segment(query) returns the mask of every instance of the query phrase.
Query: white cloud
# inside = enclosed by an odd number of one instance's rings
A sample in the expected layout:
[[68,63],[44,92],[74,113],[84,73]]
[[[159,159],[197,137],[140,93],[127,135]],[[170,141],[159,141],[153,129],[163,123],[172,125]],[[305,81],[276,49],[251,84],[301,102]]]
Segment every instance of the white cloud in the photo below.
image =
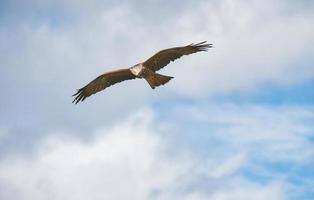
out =
[[[236,1],[225,0],[221,1],[201,1],[191,4],[186,4],[181,13],[163,18],[152,19],[144,16],[132,3],[124,3],[120,5],[110,4],[110,9],[102,4],[86,9],[90,14],[83,17],[79,15],[70,23],[62,27],[62,22],[54,21],[55,27],[46,20],[41,21],[36,27],[30,22],[24,21],[16,26],[2,29],[2,38],[6,38],[7,44],[14,44],[17,37],[22,42],[15,48],[20,49],[19,62],[15,59],[16,55],[2,62],[11,64],[15,62],[17,70],[22,70],[25,65],[28,70],[24,72],[34,80],[43,83],[54,81],[57,76],[62,83],[73,86],[77,84],[84,84],[99,73],[118,67],[128,67],[133,64],[143,61],[161,48],[166,48],[175,45],[182,45],[206,39],[214,44],[215,48],[204,54],[193,55],[189,58],[184,58],[175,62],[162,71],[166,74],[171,74],[176,77],[170,85],[172,91],[179,91],[183,94],[188,95],[228,92],[236,90],[242,90],[253,89],[257,86],[266,82],[278,84],[290,84],[314,77],[313,59],[312,61],[314,38],[312,33],[314,17],[312,13],[304,12],[298,9],[291,11],[291,2],[282,0],[278,1]],[[61,8],[70,10],[74,7],[86,7],[86,2],[67,1],[66,3],[57,3]],[[76,78],[75,82],[68,83],[68,73]],[[42,76],[45,72],[49,77]],[[92,5],[98,5],[93,1]],[[21,76],[19,81],[24,80]]]
[[[206,174],[212,178],[219,177],[218,180],[225,178],[229,181],[234,177],[243,176],[255,182],[269,183],[269,181],[275,181],[270,184],[279,184],[281,189],[275,191],[283,191],[283,199],[291,199],[298,198],[312,187],[313,183],[312,171],[314,152],[312,147],[313,145],[314,127],[312,122],[314,118],[314,111],[313,107],[301,106],[275,106],[220,104],[204,103],[198,102],[197,104],[189,105],[174,106],[167,110],[167,116],[166,121],[169,120],[170,128],[174,133],[172,137],[176,138],[176,151],[180,151],[190,147],[197,154],[210,158],[211,168]],[[235,189],[235,193],[246,187],[242,185]],[[257,195],[262,199],[268,199],[263,195]],[[223,192],[223,195],[232,194],[229,190],[227,194]],[[228,186],[225,181],[224,189]],[[174,127],[170,124],[177,124]],[[235,183],[231,186],[239,185]],[[251,193],[246,195],[250,197]],[[280,197],[272,197],[276,199]]]
[[[197,130],[208,132],[216,139],[224,141],[228,148],[234,148],[238,150],[243,150],[252,154],[251,156],[257,156],[261,159],[281,161],[305,161],[310,159],[314,154],[314,152],[311,147],[313,143],[308,139],[313,137],[313,125],[309,122],[314,119],[314,111],[313,107],[281,106],[242,105],[228,104],[199,104],[194,106],[179,106],[173,109],[174,117],[178,120],[182,120],[182,116],[189,119],[190,122],[196,122],[213,126],[210,132],[205,130],[199,129]],[[193,126],[193,123],[188,125]]]
[[218,3],[214,3],[210,1],[203,2],[191,9],[187,9],[178,19],[173,19],[174,25],[171,29],[173,33],[172,37],[177,41],[201,40],[206,39],[214,43],[215,48],[211,50],[206,54],[199,55],[186,59],[175,66],[172,71],[172,74],[176,74],[176,80],[174,88],[184,94],[194,95],[227,93],[231,91],[251,90],[265,83],[272,83],[281,85],[292,84],[313,78],[314,74],[313,59],[312,59],[314,39],[313,34],[314,28],[310,25],[314,23],[314,17],[312,13],[305,12],[301,10],[288,11],[288,6],[293,3],[286,1],[245,1],[233,1],[225,0]]
[[[172,126],[167,126],[172,121],[158,121],[153,111],[149,109],[142,110],[112,127],[99,129],[93,133],[86,133],[95,136],[89,140],[74,140],[72,136],[67,136],[67,132],[54,134],[42,140],[35,149],[34,154],[17,156],[13,154],[8,155],[1,159],[0,170],[0,198],[4,199],[11,198],[20,200],[37,199],[116,199],[169,199],[200,200],[207,199],[211,200],[244,199],[289,199],[291,190],[296,197],[312,184],[311,177],[303,178],[303,190],[288,179],[299,177],[298,171],[279,171],[260,163],[290,162],[292,167],[308,166],[314,153],[311,147],[312,143],[307,138],[313,136],[313,125],[306,123],[314,118],[313,108],[291,107],[272,108],[259,106],[246,106],[226,105],[222,104],[209,107],[186,106],[174,108],[166,111],[170,118],[176,119],[175,128],[180,131],[180,135],[174,134]],[[188,131],[186,134],[194,134],[194,138],[199,137],[204,141],[197,144],[207,143],[206,151],[213,154],[201,154],[193,147],[182,147],[180,140],[186,140],[184,129],[192,123],[196,122],[202,126],[209,124],[214,125],[208,131],[200,129],[192,133]],[[264,177],[266,181],[250,178],[243,174],[247,170]],[[220,145],[211,146],[208,139],[218,141]],[[185,122],[181,122],[183,116],[193,116],[193,118],[185,117]],[[208,134],[202,134],[203,130]]]
[[243,153],[239,153],[231,156],[223,159],[222,163],[217,162],[217,161],[214,163],[212,163],[217,165],[216,168],[211,169],[208,174],[209,174],[210,177],[217,178],[230,175],[234,173],[242,167],[247,162],[246,157]]
[[44,139],[37,148],[36,153],[29,157],[14,157],[8,156],[0,161],[0,197],[21,200],[52,199],[56,200],[67,199],[110,199],[164,199],[179,199],[191,200],[212,199],[251,199],[255,194],[259,194],[260,199],[283,199],[283,184],[273,182],[266,184],[259,184],[245,180],[239,175],[233,176],[247,160],[240,154],[232,158],[198,158],[193,152],[168,155],[169,142],[156,131],[153,115],[148,109],[140,112],[135,116],[109,129],[101,129],[95,138],[88,142],[74,140],[65,136],[57,136]]
[[[69,1],[55,5],[49,1],[34,1],[35,6],[44,16],[23,17],[25,13],[34,13],[31,5],[18,7],[14,23],[4,23],[0,28],[1,45],[0,50],[3,57],[1,61],[1,88],[5,93],[1,101],[3,113],[18,113],[18,118],[9,114],[0,117],[8,119],[10,128],[18,121],[23,125],[26,118],[31,120],[32,129],[37,129],[37,121],[48,129],[62,127],[73,128],[77,121],[84,120],[86,128],[95,127],[109,121],[114,121],[146,104],[158,101],[164,97],[179,94],[186,95],[194,98],[198,95],[204,97],[213,94],[255,89],[263,83],[292,84],[313,78],[314,70],[312,65],[313,43],[313,14],[290,8],[291,1],[234,1],[225,0],[221,1],[201,1],[175,5],[180,8],[180,12],[168,12],[161,18],[149,18],[135,4],[129,3],[107,5],[95,3],[82,11],[86,6],[86,2]],[[126,67],[144,60],[160,49],[199,41],[206,39],[214,44],[215,48],[206,53],[195,54],[176,61],[161,71],[161,73],[176,76],[169,84],[152,91],[144,80],[139,80],[122,83],[86,100],[86,103],[80,105],[80,112],[75,112],[71,103],[71,94],[101,73],[115,68]],[[161,7],[157,7],[151,10],[158,12]],[[115,102],[114,106],[105,102]],[[84,14],[80,15],[80,9]]]
[[[221,105],[221,104],[179,108],[180,112],[168,110],[166,115],[176,121],[161,128],[146,110],[142,116],[125,120],[124,116],[129,115],[144,105],[178,93],[194,97],[225,92],[254,89],[265,82],[279,84],[291,84],[313,78],[313,14],[294,9],[292,1],[223,1],[200,1],[187,4],[174,14],[152,19],[128,3],[121,5],[89,4],[85,2],[71,1],[57,3],[66,11],[74,10],[67,19],[76,18],[66,22],[54,20],[53,11],[49,17],[20,19],[0,27],[1,79],[0,86],[4,94],[1,100],[2,117],[9,126],[34,129],[40,126],[49,129],[75,129],[86,135],[92,135],[92,139],[88,142],[66,137],[51,131],[43,132],[44,139],[37,147],[37,152],[30,157],[15,157],[8,154],[0,163],[0,199],[55,199],[141,199],[257,199],[285,199],[286,177],[290,174],[276,174],[261,166],[256,166],[256,159],[268,162],[288,161],[301,166],[313,160],[312,143],[306,138],[313,137],[313,127],[305,122],[313,120],[313,108],[306,108]],[[78,107],[70,105],[73,90],[83,85],[102,72],[117,67],[126,67],[146,59],[159,49],[204,40],[214,43],[215,48],[204,54],[196,54],[173,63],[161,72],[177,77],[166,86],[152,92],[144,81],[129,82],[127,90],[120,85],[110,89]],[[271,178],[270,182],[258,183],[247,179],[239,172],[245,167]],[[180,140],[189,140],[184,134],[202,141],[187,150],[170,154],[168,150],[172,148],[180,149]],[[211,152],[209,157],[198,156],[197,146],[210,140],[220,141],[214,147],[206,143],[206,151]],[[39,1],[37,10],[54,8],[50,1]],[[110,126],[93,132],[85,131],[100,126]],[[170,129],[182,131],[176,139]],[[85,14],[79,15],[79,11],[87,7]],[[115,127],[111,127],[112,121],[120,121]],[[186,123],[198,122],[186,129]],[[165,138],[159,131],[171,135]],[[212,129],[203,130],[199,124]],[[207,137],[197,133],[206,131]],[[30,135],[22,134],[21,140]]]

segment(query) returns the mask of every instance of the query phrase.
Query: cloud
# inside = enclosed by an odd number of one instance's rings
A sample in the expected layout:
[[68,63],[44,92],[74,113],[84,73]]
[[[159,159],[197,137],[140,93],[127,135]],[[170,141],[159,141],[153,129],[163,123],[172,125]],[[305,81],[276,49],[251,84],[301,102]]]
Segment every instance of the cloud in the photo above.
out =
[[[182,124],[188,122],[185,126],[181,127],[183,129],[189,126],[196,127],[198,124],[205,125],[204,128],[199,128],[198,131],[211,134],[212,139],[225,141],[228,148],[242,149],[250,152],[262,159],[273,160],[305,161],[311,158],[314,152],[310,147],[313,143],[310,139],[313,135],[313,126],[310,122],[314,117],[314,112],[313,107],[307,106],[264,106],[252,104],[242,105],[230,104],[207,104],[202,103],[188,106],[184,105],[182,106],[174,106],[171,118],[181,121]],[[261,152],[259,148],[264,149]]]
[[[54,137],[45,139],[39,146],[35,154],[30,157],[7,158],[2,160],[0,169],[1,185],[0,194],[2,198],[8,197],[16,199],[108,199],[124,199],[128,198],[141,199],[198,199],[211,198],[212,193],[196,189],[188,192],[188,188],[199,184],[198,181],[206,178],[205,172],[213,167],[206,162],[198,161],[187,155],[177,155],[173,157],[167,156],[165,149],[166,142],[152,128],[152,114],[147,110],[138,115],[108,130],[99,130],[96,138],[89,142],[75,141],[71,139]],[[218,180],[226,172],[231,170],[233,162],[238,163],[238,157],[233,160],[229,160],[222,166],[231,165],[231,167],[224,167],[213,176]],[[256,191],[271,190],[270,195],[275,191],[269,186],[252,186]],[[214,192],[212,189],[208,188],[215,196],[224,195],[226,199],[231,199],[229,195]],[[250,191],[240,191],[236,192],[239,198],[246,194]],[[214,184],[214,181],[209,179],[209,184]],[[238,190],[232,186],[230,190]]]
[[248,179],[258,183],[268,183],[272,181],[279,181],[279,185],[284,184],[281,188],[284,192],[285,199],[301,198],[302,194],[306,196],[306,191],[309,191],[313,184],[312,178],[313,174],[312,168],[314,152],[312,147],[313,143],[314,129],[312,122],[314,117],[314,112],[313,107],[305,106],[276,106],[248,104],[242,105],[238,105],[229,103],[225,104],[210,104],[207,102],[197,102],[193,104],[170,105],[160,117],[166,121],[170,130],[169,132],[176,142],[171,145],[175,146],[176,152],[180,152],[190,148],[197,155],[211,158],[214,167],[207,174],[212,177],[218,176],[228,179],[235,176],[243,176]]
[[[94,1],[88,7],[86,2],[69,1],[53,3],[52,1],[33,1],[29,5],[8,3],[7,10],[17,10],[13,12],[4,12],[5,16],[16,16],[6,18],[0,27],[1,53],[1,81],[0,88],[4,93],[1,103],[2,117],[8,127],[15,127],[16,132],[27,129],[31,132],[37,132],[60,128],[75,129],[77,121],[85,121],[83,128],[89,129],[111,123],[128,113],[132,113],[140,107],[162,99],[179,95],[193,98],[213,96],[223,93],[231,93],[235,91],[257,92],[260,85],[265,83],[287,85],[313,78],[312,56],[313,36],[313,14],[291,6],[291,1],[270,1],[266,4],[261,1],[225,1],[201,1],[190,3],[186,2],[182,3],[176,2],[169,4],[168,10],[177,9],[181,12],[166,12],[164,17],[146,17],[145,12],[158,13],[164,4],[155,2],[156,7],[150,7],[146,4],[125,2],[121,4],[109,3],[105,5]],[[160,49],[205,40],[214,43],[215,48],[206,53],[201,53],[186,57],[171,64],[160,73],[176,76],[167,86],[159,88],[157,92],[151,90],[145,81],[139,80],[120,84],[94,97],[80,106],[80,113],[70,104],[72,95],[75,91],[103,72],[116,68],[129,66],[145,60]],[[38,15],[31,15],[33,6],[40,11]],[[114,106],[105,102],[115,102]]]
[[[68,26],[63,26],[63,22],[56,19],[52,26],[45,18],[34,26],[30,21],[21,21],[13,26],[2,26],[2,36],[8,44],[14,44],[14,46],[5,45],[5,50],[9,47],[15,51],[19,49],[19,57],[28,70],[26,71],[33,81],[51,81],[60,76],[60,80],[63,84],[67,79],[67,73],[81,71],[75,74],[75,78],[83,78],[88,75],[92,77],[97,73],[117,67],[126,67],[146,59],[161,48],[166,48],[175,45],[181,45],[206,39],[214,43],[215,49],[210,50],[208,54],[199,54],[174,63],[163,71],[178,73],[174,88],[182,90],[186,88],[208,92],[231,91],[237,89],[250,89],[261,83],[267,81],[290,84],[296,81],[313,77],[313,68],[310,64],[314,39],[312,35],[313,29],[311,25],[314,19],[312,14],[298,9],[290,11],[292,2],[286,1],[270,1],[266,4],[262,1],[230,1],[226,0],[217,2],[200,1],[193,4],[193,10],[190,9],[190,5],[186,3],[181,5],[182,12],[175,15],[170,15],[166,18],[157,18],[153,21],[159,25],[151,25],[152,19],[146,18],[137,9],[136,5],[124,3],[120,5],[110,4],[110,9],[98,4],[96,11],[87,9],[91,15],[82,17],[78,14]],[[11,56],[1,61],[17,70],[23,70],[22,63],[16,63],[15,57]],[[85,8],[86,2],[67,1],[66,3],[58,3],[59,7],[72,10],[75,3]],[[49,77],[39,76],[47,72]],[[36,1],[35,5],[39,7],[40,3]],[[51,4],[50,8],[57,13]],[[200,76],[207,73],[209,76]],[[12,65],[15,60],[16,66]]]
[[212,94],[212,95],[229,93],[235,91],[253,91],[265,83],[279,85],[288,85],[314,78],[313,77],[314,68],[311,63],[313,63],[311,55],[313,51],[314,38],[312,34],[313,30],[312,25],[314,18],[311,13],[296,9],[292,11],[288,9],[290,4],[286,1],[249,1],[251,2],[241,1],[219,1],[219,3],[208,2],[203,2],[195,6],[192,12],[189,8],[179,17],[173,20],[174,26],[170,28],[174,33],[172,37],[177,41],[201,40],[206,39],[213,43],[215,48],[210,50],[207,55],[197,55],[178,64],[170,71],[174,74],[177,74],[174,89],[184,95],[190,94],[191,96]]
[[[188,200],[217,199],[252,199],[255,195],[259,199],[288,199],[287,189],[292,186],[293,191],[299,192],[289,181],[289,177],[293,177],[299,173],[291,170],[290,174],[267,167],[262,163],[288,161],[292,161],[292,167],[307,166],[307,160],[314,154],[305,154],[311,147],[309,142],[304,139],[313,133],[304,121],[312,119],[314,111],[309,110],[284,108],[276,110],[259,107],[241,108],[243,115],[237,116],[239,108],[232,106],[222,106],[204,117],[204,112],[188,106],[180,111],[186,114],[193,112],[194,120],[205,125],[213,122],[222,125],[207,132],[213,140],[221,140],[220,147],[207,147],[208,153],[213,150],[214,154],[203,154],[193,148],[183,147],[181,141],[188,139],[182,131],[180,140],[169,126],[165,126],[156,120],[156,114],[150,109],[145,109],[110,128],[98,129],[91,140],[75,140],[65,132],[61,134],[54,134],[42,140],[37,146],[33,154],[28,156],[6,156],[1,160],[0,171],[0,197],[4,198],[25,199],[114,199],[132,198],[137,199],[184,199]],[[290,120],[295,122],[297,127],[289,132],[289,127],[282,126],[277,122],[288,123]],[[267,180],[252,179],[246,174],[246,170],[258,174]],[[209,145],[201,130],[194,133]],[[185,130],[178,117],[176,122],[179,129]],[[274,137],[268,137],[268,127],[274,127],[271,133]],[[268,123],[276,118],[272,125]],[[245,120],[249,128],[243,124]],[[173,115],[178,113],[170,110]],[[296,157],[297,152],[302,158]],[[287,146],[282,146],[283,141]]]
[[[258,92],[261,85],[290,85],[312,79],[314,74],[313,61],[313,5],[302,1],[233,1],[174,1],[170,2],[156,1],[129,3],[69,1],[41,1],[33,0],[26,4],[18,1],[3,4],[6,11],[1,13],[0,37],[1,69],[0,74],[2,97],[0,101],[0,127],[7,127],[4,132],[0,130],[1,150],[0,179],[0,199],[103,199],[123,199],[131,197],[139,199],[286,199],[310,190],[313,183],[311,175],[313,163],[313,107],[274,106],[226,104],[207,102],[208,96],[237,92]],[[126,67],[144,60],[160,49],[205,40],[214,43],[215,48],[206,53],[185,57],[171,64],[160,73],[176,76],[167,86],[152,91],[144,81],[131,81],[125,85],[117,85],[78,106],[71,105],[71,94],[99,74],[117,67]],[[182,105],[182,101],[176,98],[181,95],[196,100],[193,105]],[[153,111],[140,111],[140,116],[134,116],[145,106],[154,107]],[[25,149],[34,149],[31,154],[18,154]],[[5,149],[11,145],[17,155]],[[176,105],[169,103],[168,99],[176,101]]]

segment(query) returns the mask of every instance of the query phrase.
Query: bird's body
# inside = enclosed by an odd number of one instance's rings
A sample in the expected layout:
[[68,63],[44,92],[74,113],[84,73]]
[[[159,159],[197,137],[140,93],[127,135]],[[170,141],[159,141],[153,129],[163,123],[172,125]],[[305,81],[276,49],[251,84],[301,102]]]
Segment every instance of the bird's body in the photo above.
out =
[[143,63],[138,63],[140,64],[137,64],[130,68],[130,70],[132,73],[133,74],[136,76],[139,76],[142,72],[144,68]]
[[73,96],[76,96],[72,103],[76,103],[83,101],[88,97],[112,85],[122,81],[129,80],[137,78],[144,78],[149,84],[152,89],[161,85],[165,84],[173,78],[173,77],[162,75],[155,72],[164,67],[172,61],[181,57],[184,55],[187,55],[201,51],[207,51],[207,49],[212,47],[212,44],[206,44],[206,41],[200,43],[187,45],[182,47],[177,47],[166,49],[160,51],[144,62],[135,65],[129,68],[125,69],[121,69],[105,73],[95,79],[88,84],[84,87],[78,90]]

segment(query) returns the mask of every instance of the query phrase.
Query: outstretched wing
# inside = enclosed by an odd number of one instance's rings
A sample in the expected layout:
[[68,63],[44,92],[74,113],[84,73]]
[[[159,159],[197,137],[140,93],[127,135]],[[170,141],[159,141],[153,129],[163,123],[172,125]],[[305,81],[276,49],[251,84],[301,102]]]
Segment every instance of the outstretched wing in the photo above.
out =
[[212,48],[212,44],[206,44],[206,41],[203,41],[203,42],[195,44],[191,44],[186,46],[180,47],[176,47],[162,50],[157,53],[143,63],[144,66],[149,68],[154,71],[156,71],[164,67],[170,63],[170,62],[175,60],[183,56],[183,55],[187,55],[201,51],[206,51],[209,49],[207,48]]
[[115,84],[126,80],[134,79],[137,77],[128,69],[119,69],[121,70],[112,71],[101,75],[92,81],[84,87],[78,90],[73,96],[76,96],[72,103],[73,103],[77,104],[78,102],[83,101],[88,97],[110,86]]

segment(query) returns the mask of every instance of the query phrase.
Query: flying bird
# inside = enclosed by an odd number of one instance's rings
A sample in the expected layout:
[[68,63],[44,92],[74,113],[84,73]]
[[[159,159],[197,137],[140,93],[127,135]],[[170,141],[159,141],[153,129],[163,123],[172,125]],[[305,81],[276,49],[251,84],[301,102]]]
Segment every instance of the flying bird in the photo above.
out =
[[186,46],[176,47],[172,48],[164,49],[158,52],[144,62],[135,65],[129,68],[116,70],[105,73],[99,76],[85,86],[77,90],[77,92],[72,96],[76,96],[75,97],[72,103],[76,104],[81,101],[83,101],[88,97],[96,93],[105,89],[110,86],[123,81],[128,80],[139,78],[144,78],[148,83],[152,89],[165,84],[174,77],[162,75],[155,72],[168,65],[172,61],[176,60],[184,55],[187,55],[202,51],[206,51],[210,48],[212,48],[212,44],[209,44],[205,41],[196,44],[190,44]]

